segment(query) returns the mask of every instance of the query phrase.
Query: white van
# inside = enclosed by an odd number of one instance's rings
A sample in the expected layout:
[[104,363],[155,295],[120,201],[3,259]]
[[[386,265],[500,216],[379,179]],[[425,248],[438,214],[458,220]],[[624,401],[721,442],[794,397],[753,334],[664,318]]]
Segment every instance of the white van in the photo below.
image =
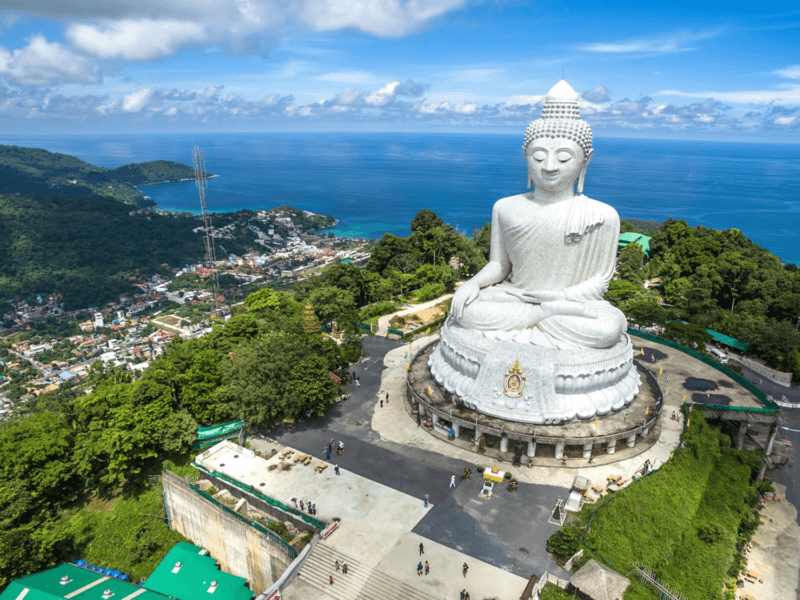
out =
[[717,348],[711,348],[710,350],[711,354],[715,356],[720,362],[724,364],[728,362],[728,358],[727,354],[723,351]]

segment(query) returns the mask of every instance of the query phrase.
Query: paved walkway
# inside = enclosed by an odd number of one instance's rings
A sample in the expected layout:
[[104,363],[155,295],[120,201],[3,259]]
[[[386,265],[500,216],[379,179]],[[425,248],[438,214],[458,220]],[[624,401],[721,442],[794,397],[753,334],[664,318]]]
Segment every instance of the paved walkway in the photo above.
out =
[[413,305],[412,307],[387,315],[380,317],[378,323],[378,329],[375,335],[386,337],[388,333],[389,324],[392,318],[396,316],[404,316],[415,313],[420,311],[435,306],[440,303],[445,301],[453,296],[452,292],[451,294],[447,294],[426,303]]

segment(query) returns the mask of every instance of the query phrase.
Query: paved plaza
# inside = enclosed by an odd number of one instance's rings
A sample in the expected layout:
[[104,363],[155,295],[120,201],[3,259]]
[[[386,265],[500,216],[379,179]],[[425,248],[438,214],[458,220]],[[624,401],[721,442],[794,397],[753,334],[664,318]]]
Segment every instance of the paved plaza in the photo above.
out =
[[[436,597],[457,598],[463,582],[458,566],[465,561],[470,564],[470,573],[485,572],[483,579],[505,580],[506,589],[467,587],[473,598],[518,598],[529,575],[549,572],[566,579],[569,574],[558,567],[546,551],[546,540],[558,527],[547,523],[557,499],[565,500],[576,476],[586,477],[594,484],[604,485],[611,474],[630,482],[647,459],[660,468],[678,445],[683,426],[679,408],[695,394],[724,394],[733,405],[757,405],[753,396],[718,371],[674,349],[633,337],[637,359],[669,381],[663,416],[650,441],[588,459],[571,458],[565,462],[538,456],[520,467],[510,468],[510,456],[490,449],[482,456],[473,451],[473,445],[453,442],[416,424],[406,404],[406,363],[426,339],[403,344],[375,336],[364,337],[365,358],[351,369],[360,379],[360,387],[348,383],[349,399],[336,404],[326,417],[264,433],[279,445],[294,448],[324,461],[324,446],[333,439],[346,443],[342,457],[331,456],[331,465],[320,475],[313,475],[312,467],[294,467],[286,473],[305,478],[278,487],[282,495],[303,494],[318,505],[319,515],[326,519],[335,514],[344,524],[329,540],[330,548],[315,550],[318,562],[323,551],[338,551],[370,570],[363,582],[349,581],[352,589],[324,590],[309,583],[309,577],[322,577],[325,563],[312,565],[288,587],[284,598],[345,598],[362,586],[378,585],[382,576],[409,585],[408,597]],[[515,494],[499,483],[491,500],[478,497],[482,480],[474,467],[496,464],[511,471],[520,484]],[[419,579],[415,573],[419,540],[424,544],[437,578]],[[715,389],[701,392],[691,389],[698,380],[714,383]],[[464,482],[459,475],[466,465],[473,469],[473,479]],[[253,438],[254,448],[271,448],[271,444]],[[343,475],[334,477],[332,464],[338,463]],[[449,487],[451,476],[456,475],[456,488]],[[430,498],[430,507],[423,507],[425,494]]]

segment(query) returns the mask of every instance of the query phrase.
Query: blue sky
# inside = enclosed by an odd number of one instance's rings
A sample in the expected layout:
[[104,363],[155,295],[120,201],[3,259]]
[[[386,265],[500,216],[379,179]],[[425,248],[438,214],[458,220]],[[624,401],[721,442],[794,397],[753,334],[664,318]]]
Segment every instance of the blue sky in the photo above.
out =
[[0,20],[0,126],[8,133],[206,132],[211,131],[332,130],[519,132],[539,114],[542,97],[562,76],[582,95],[582,114],[602,136],[798,142],[800,133],[800,2],[755,3],[544,1],[482,0],[85,0],[81,2],[28,1],[4,4]]

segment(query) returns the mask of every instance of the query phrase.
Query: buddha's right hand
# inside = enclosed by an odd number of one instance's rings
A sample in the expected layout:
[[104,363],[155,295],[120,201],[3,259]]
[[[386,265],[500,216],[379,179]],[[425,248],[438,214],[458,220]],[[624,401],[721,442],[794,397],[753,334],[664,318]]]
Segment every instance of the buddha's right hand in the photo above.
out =
[[480,293],[480,286],[471,280],[460,286],[454,295],[451,305],[451,314],[455,315],[456,319],[460,319],[462,316],[465,308],[475,300],[477,299]]

